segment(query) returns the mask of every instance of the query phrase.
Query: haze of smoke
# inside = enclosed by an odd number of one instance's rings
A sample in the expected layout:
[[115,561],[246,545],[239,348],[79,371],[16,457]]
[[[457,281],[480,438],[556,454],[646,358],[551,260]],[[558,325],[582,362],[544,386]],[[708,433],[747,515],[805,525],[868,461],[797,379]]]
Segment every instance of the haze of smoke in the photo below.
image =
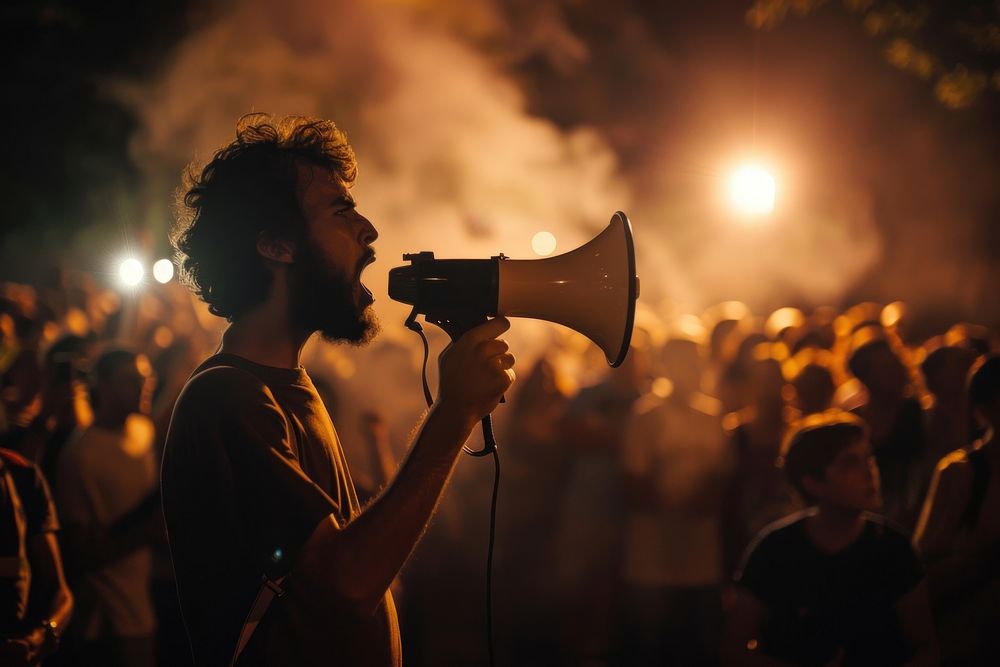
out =
[[[531,257],[530,238],[542,228],[555,234],[561,253],[589,239],[620,208],[627,208],[628,191],[616,174],[616,158],[598,134],[585,128],[564,133],[546,120],[529,116],[519,90],[486,59],[463,43],[392,4],[348,2],[248,2],[185,40],[157,80],[139,85],[119,85],[118,93],[132,104],[143,122],[132,147],[137,163],[147,170],[151,187],[175,187],[181,169],[194,153],[202,160],[231,138],[236,118],[250,110],[331,117],[348,133],[359,157],[360,176],[356,189],[360,209],[371,218],[382,234],[376,245],[380,261],[365,272],[364,280],[375,294],[384,329],[384,343],[363,351],[317,346],[309,353],[313,363],[346,377],[357,366],[371,367],[392,358],[393,373],[359,373],[350,378],[345,409],[377,406],[394,415],[393,404],[419,411],[419,383],[413,362],[384,350],[400,340],[412,350],[420,346],[400,327],[407,310],[386,297],[387,273],[405,251],[434,250],[439,257],[488,257],[501,251],[512,257]],[[526,326],[519,357],[530,358],[534,340],[548,335]]]

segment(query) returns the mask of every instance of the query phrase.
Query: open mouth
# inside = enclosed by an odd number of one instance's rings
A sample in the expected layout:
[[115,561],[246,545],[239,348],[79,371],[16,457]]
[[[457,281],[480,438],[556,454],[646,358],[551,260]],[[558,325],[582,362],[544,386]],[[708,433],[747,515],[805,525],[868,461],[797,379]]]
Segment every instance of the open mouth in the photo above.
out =
[[374,297],[371,291],[364,284],[361,280],[361,275],[367,266],[375,262],[376,260],[376,256],[374,252],[370,252],[362,258],[358,271],[358,284],[360,288],[362,299],[365,305],[369,305],[374,302]]

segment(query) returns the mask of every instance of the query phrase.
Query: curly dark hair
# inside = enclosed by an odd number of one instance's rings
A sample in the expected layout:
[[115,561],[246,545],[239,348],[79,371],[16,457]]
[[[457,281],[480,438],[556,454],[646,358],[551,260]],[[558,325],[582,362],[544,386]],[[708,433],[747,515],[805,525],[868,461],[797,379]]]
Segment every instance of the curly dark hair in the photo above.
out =
[[314,118],[293,116],[276,120],[267,114],[253,113],[241,117],[237,123],[235,140],[217,151],[210,162],[199,170],[194,162],[186,168],[184,186],[178,191],[176,223],[171,236],[182,281],[209,306],[210,312],[231,322],[265,299],[272,280],[256,248],[259,235],[265,233],[277,238],[299,241],[304,233],[304,218],[299,199],[298,166],[305,164],[333,170],[346,186],[350,186],[358,175],[355,155],[344,133],[331,121]]

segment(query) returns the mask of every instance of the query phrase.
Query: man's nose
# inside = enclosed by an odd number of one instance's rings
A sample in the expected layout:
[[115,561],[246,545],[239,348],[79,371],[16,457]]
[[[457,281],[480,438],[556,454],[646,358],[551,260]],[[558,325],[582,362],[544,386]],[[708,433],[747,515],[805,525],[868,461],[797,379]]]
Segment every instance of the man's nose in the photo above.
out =
[[378,237],[378,231],[367,217],[361,216],[363,221],[361,239],[365,245],[369,245],[375,241]]

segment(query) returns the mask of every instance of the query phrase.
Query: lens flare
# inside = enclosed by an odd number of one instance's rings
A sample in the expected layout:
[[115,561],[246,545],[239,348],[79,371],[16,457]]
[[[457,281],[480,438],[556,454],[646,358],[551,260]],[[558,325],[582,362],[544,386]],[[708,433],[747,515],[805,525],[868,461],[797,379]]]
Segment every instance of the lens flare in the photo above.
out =
[[160,283],[166,284],[173,278],[174,272],[174,267],[172,262],[168,259],[161,259],[153,264],[153,277]]
[[555,250],[557,243],[555,236],[551,233],[546,231],[540,231],[534,235],[531,242],[532,249],[538,256],[545,256],[549,255]]
[[144,270],[140,261],[134,258],[130,258],[123,261],[119,268],[119,277],[126,286],[134,287],[140,284],[144,276]]
[[768,171],[758,165],[745,165],[733,172],[728,183],[728,191],[731,204],[740,213],[751,216],[759,216],[773,212],[775,201],[775,179]]

